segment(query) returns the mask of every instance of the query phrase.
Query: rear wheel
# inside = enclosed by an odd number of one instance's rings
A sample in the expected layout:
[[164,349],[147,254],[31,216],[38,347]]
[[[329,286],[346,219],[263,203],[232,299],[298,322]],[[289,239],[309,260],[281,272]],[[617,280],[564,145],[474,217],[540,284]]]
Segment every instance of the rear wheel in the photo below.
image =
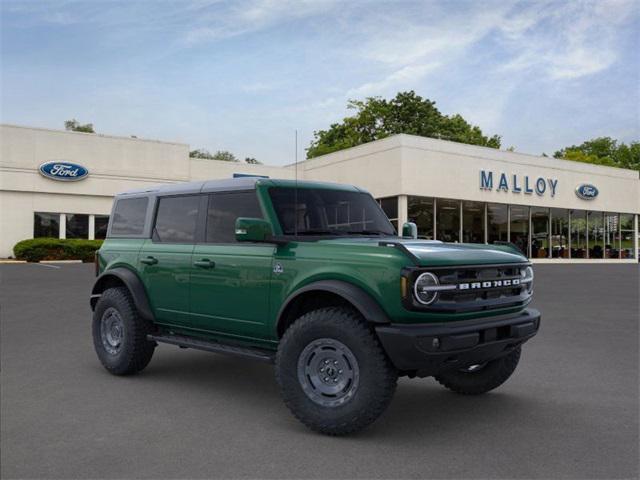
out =
[[500,386],[512,375],[516,368],[520,359],[521,351],[520,347],[507,355],[485,363],[469,366],[463,369],[443,373],[434,377],[438,382],[450,390],[461,394],[472,395],[483,394]]
[[155,342],[148,341],[146,337],[151,328],[151,324],[139,315],[129,292],[125,287],[109,288],[103,292],[95,307],[92,325],[93,343],[97,354],[103,366],[110,372],[117,375],[126,375],[138,372],[145,368],[151,359],[155,348]]
[[361,430],[377,419],[389,404],[396,388],[397,372],[388,360],[375,336],[358,314],[350,309],[332,307],[312,311],[299,318],[285,333],[280,343],[276,360],[276,377],[286,405],[299,420],[313,430],[330,435],[342,435]]

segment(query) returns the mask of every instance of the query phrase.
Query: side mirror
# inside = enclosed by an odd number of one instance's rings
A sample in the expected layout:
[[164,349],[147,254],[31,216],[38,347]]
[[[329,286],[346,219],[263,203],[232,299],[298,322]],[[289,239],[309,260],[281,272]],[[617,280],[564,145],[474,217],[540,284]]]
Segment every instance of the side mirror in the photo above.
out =
[[240,217],[236,219],[235,226],[235,237],[238,242],[265,242],[272,232],[270,223],[262,219]]
[[417,239],[418,237],[417,225],[415,223],[411,222],[407,222],[402,225],[402,237],[406,237],[414,239]]

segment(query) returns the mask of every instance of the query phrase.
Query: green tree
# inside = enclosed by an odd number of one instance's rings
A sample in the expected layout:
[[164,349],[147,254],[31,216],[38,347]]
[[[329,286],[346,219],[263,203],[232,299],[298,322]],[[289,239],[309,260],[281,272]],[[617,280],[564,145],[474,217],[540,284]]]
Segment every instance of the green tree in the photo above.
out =
[[235,155],[228,151],[217,151],[213,156],[214,161],[215,160],[233,162],[238,162],[238,160],[235,156]]
[[94,128],[92,123],[81,124],[75,119],[71,119],[73,120],[68,120],[64,122],[65,128],[67,131],[71,131],[89,133],[95,133]]
[[573,145],[554,152],[554,158],[561,158],[574,161],[623,168],[632,169],[640,171],[640,141],[633,141],[628,145],[608,137],[600,137],[583,142],[581,145]]
[[469,123],[460,115],[447,116],[442,114],[431,100],[422,98],[413,91],[398,93],[395,98],[388,100],[378,97],[369,97],[364,100],[349,100],[347,107],[355,111],[355,115],[344,118],[341,123],[332,124],[327,130],[315,131],[313,140],[307,151],[307,157],[311,158],[401,133],[410,134],[496,148],[500,148],[501,137],[497,135],[486,137],[480,128]]
[[238,159],[231,152],[227,151],[218,151],[212,155],[207,149],[198,149],[190,151],[189,157],[196,158],[214,160],[234,162],[238,162]]
[[213,159],[213,156],[208,150],[204,149],[197,149],[189,152],[189,156],[192,158],[207,159]]
[[248,164],[253,164],[260,165],[263,163],[252,157],[246,157],[244,161]]

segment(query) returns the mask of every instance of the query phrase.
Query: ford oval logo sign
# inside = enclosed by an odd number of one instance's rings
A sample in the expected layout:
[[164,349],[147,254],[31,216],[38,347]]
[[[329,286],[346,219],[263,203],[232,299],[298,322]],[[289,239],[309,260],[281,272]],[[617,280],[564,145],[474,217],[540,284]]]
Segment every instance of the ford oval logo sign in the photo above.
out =
[[39,170],[42,175],[53,180],[64,181],[76,181],[81,180],[88,176],[89,173],[87,169],[81,165],[70,162],[62,161],[51,161],[40,165]]
[[581,184],[576,189],[576,195],[580,198],[587,200],[592,200],[596,198],[599,192],[597,188],[590,184]]

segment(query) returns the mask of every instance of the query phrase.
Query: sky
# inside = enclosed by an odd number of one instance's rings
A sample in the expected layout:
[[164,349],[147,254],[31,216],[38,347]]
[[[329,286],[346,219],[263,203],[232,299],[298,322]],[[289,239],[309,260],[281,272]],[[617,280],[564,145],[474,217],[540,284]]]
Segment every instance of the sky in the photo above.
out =
[[305,0],[189,1],[72,1],[0,0],[1,82],[1,122],[62,130],[67,119],[93,123],[98,133],[189,143],[192,149],[229,150],[242,159],[249,156],[271,165],[291,164],[295,157],[294,131],[299,130],[299,158],[303,158],[314,133],[351,114],[346,101],[372,96],[393,97],[399,91],[411,90],[434,101],[443,114],[460,114],[488,135],[501,134],[503,147],[530,154],[548,153],[601,135],[627,142],[640,139],[640,1],[408,1],[309,1]]

